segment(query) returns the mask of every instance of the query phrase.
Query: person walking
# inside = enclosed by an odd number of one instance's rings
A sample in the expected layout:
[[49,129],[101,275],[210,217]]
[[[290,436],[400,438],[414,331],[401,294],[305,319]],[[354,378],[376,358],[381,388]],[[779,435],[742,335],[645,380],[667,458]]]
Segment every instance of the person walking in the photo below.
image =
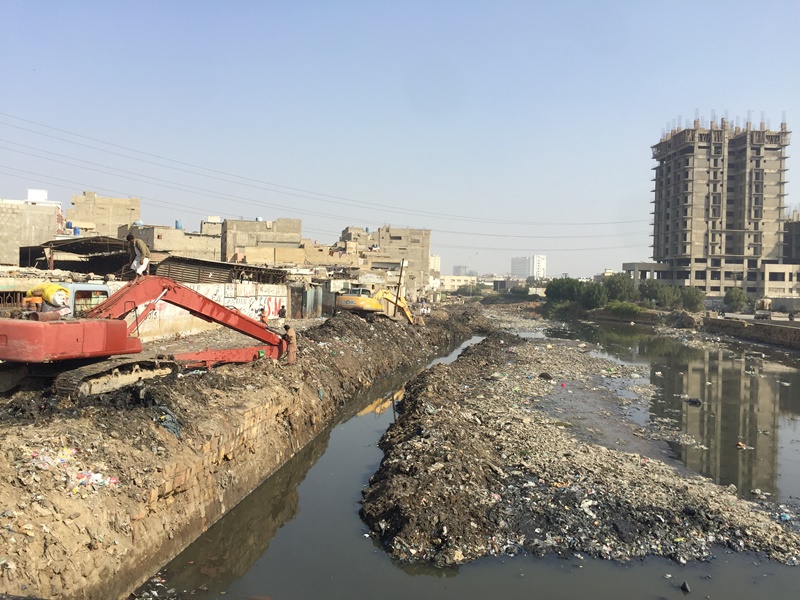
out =
[[125,237],[128,242],[129,252],[130,268],[137,273],[134,282],[138,282],[143,277],[147,274],[150,258],[150,251],[148,247],[142,240],[137,238],[133,234],[129,234]]
[[286,365],[293,365],[296,363],[298,346],[297,343],[296,332],[289,324],[284,325],[285,335],[284,333],[283,338],[287,343],[287,358]]

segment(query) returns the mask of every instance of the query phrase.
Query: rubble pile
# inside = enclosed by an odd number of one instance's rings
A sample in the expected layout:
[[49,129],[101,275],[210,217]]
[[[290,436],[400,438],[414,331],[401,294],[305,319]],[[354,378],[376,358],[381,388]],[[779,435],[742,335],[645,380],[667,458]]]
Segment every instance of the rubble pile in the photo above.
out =
[[676,469],[650,457],[583,441],[571,432],[572,424],[549,415],[542,407],[546,399],[568,401],[571,391],[617,389],[618,377],[637,380],[633,369],[590,355],[574,341],[525,341],[508,333],[497,333],[465,352],[451,366],[437,365],[409,383],[399,418],[380,441],[386,457],[363,493],[362,517],[393,558],[405,562],[420,561],[439,566],[455,565],[489,555],[526,553],[589,556],[622,561],[651,554],[682,562],[708,559],[719,551],[755,551],[789,564],[796,564],[800,555],[800,537],[774,514],[699,476],[682,476]]

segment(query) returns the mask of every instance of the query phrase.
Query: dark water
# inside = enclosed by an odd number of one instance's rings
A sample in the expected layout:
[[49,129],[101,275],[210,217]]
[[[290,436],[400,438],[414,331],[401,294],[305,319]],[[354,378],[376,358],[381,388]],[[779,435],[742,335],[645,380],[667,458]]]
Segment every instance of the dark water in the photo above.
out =
[[735,344],[720,350],[691,349],[674,340],[629,326],[604,326],[580,324],[545,330],[547,336],[581,339],[602,345],[605,354],[629,364],[641,364],[643,378],[657,386],[658,392],[647,412],[639,416],[644,422],[660,418],[665,425],[691,437],[696,444],[670,444],[676,457],[693,470],[723,485],[735,484],[741,496],[751,498],[751,490],[757,489],[772,495],[773,500],[800,500],[800,375],[798,354],[753,345]]
[[[538,559],[526,556],[486,559],[448,571],[395,566],[369,536],[358,515],[361,490],[378,467],[383,454],[375,445],[393,418],[388,381],[384,392],[360,399],[358,407],[367,409],[322,434],[156,576],[164,582],[146,587],[163,599],[171,588],[178,597],[266,599],[313,598],[411,598],[452,599],[497,597],[622,599],[631,598],[686,598],[679,585],[687,581],[695,598],[800,598],[800,569],[760,561],[756,556],[721,553],[713,562],[681,566],[660,558],[623,565],[577,557]],[[759,402],[751,402],[752,377],[739,367],[740,377],[727,372],[740,366],[737,358],[707,356],[708,352],[683,351],[673,342],[659,340],[635,331],[593,329],[581,332],[551,331],[548,335],[580,335],[594,342],[604,335],[604,351],[627,362],[641,363],[655,380],[664,380],[663,392],[654,404],[654,414],[669,414],[695,432],[702,426],[717,441],[712,458],[687,455],[687,459],[727,476],[763,481],[762,488],[785,494],[797,484],[786,482],[786,468],[797,468],[797,454],[788,440],[792,428],[783,429],[797,413],[797,398],[780,396],[781,388],[763,380],[779,380],[763,362],[758,365],[765,377],[756,376]],[[774,455],[769,461],[763,453],[746,459],[724,448],[732,431],[748,433],[753,414],[768,413],[778,442],[770,444]],[[709,417],[704,403],[698,415],[683,416],[683,401],[675,403],[673,394],[699,390],[701,381],[721,382],[722,392],[704,390],[703,402],[713,403],[718,415]],[[780,368],[781,377],[793,376],[791,388],[800,389],[796,369]],[[795,408],[766,408],[772,398]],[[746,387],[748,401],[735,403],[734,398]],[[771,466],[759,475],[762,459]],[[756,459],[755,469],[741,468]],[[727,417],[728,410],[741,417]]]

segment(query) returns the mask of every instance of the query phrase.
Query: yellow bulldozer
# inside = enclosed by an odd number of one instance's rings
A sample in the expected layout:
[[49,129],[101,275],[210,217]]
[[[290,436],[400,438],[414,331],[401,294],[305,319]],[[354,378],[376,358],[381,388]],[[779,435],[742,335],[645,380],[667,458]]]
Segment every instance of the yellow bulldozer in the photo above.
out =
[[416,321],[407,303],[404,298],[400,297],[393,291],[384,288],[373,293],[368,288],[351,288],[338,293],[335,300],[335,309],[353,312],[362,316],[373,315],[382,315],[391,318],[405,318],[412,324]]

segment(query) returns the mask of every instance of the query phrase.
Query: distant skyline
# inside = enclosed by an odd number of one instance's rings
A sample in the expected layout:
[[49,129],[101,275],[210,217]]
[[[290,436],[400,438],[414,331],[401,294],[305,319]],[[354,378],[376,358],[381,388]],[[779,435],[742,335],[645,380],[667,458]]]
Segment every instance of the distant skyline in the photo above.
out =
[[[0,5],[4,34],[0,39],[0,70],[4,91],[0,107],[0,198],[25,199],[27,188],[42,189],[68,209],[71,196],[88,189],[102,195],[141,197],[143,222],[197,229],[205,216],[254,219],[302,218],[304,237],[331,244],[348,225],[375,228],[384,225],[432,229],[432,254],[441,256],[442,274],[461,264],[481,273],[508,273],[512,257],[545,255],[549,275],[587,276],[651,257],[652,147],[673,122],[724,116],[760,121],[762,112],[776,130],[784,114],[790,129],[800,124],[800,39],[790,31],[800,20],[800,2],[676,1],[668,6],[644,2],[424,1],[236,1],[185,0],[126,3],[5,0]],[[722,34],[716,47],[703,34],[710,27]],[[784,32],[761,41],[754,31]],[[798,162],[789,148],[789,179]],[[788,205],[800,203],[790,182]]]

